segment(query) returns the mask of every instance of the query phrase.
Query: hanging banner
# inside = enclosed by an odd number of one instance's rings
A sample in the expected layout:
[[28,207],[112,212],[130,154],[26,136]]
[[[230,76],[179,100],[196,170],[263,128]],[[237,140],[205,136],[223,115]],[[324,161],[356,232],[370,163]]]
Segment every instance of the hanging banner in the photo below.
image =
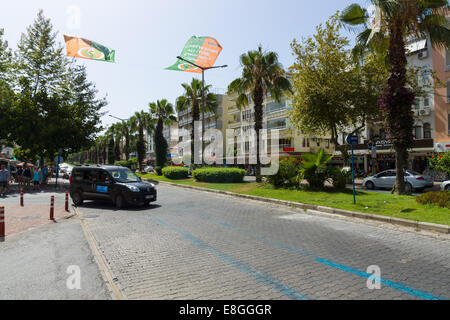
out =
[[[196,37],[194,36],[189,39],[184,48],[180,56],[182,58],[191,61],[195,64],[204,68],[212,67],[216,61],[222,49],[220,45],[217,40],[211,37]],[[200,68],[194,66],[184,61],[179,59],[175,64],[165,69],[167,70],[182,71],[186,72],[199,73],[202,72]]]
[[88,40],[83,38],[75,37],[64,35],[65,43],[66,41],[67,56],[71,57],[82,58],[92,60],[110,62],[115,63],[115,50],[113,50],[96,42]]

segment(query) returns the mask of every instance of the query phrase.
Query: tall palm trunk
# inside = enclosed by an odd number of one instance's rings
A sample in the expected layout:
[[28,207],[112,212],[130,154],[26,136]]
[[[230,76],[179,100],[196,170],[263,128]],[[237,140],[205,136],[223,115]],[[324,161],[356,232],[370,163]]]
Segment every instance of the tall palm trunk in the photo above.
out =
[[192,121],[191,140],[191,163],[194,164],[195,164],[195,124],[196,121],[200,121],[200,111],[198,103],[196,103],[195,100],[192,106],[193,122]]
[[390,64],[391,74],[388,82],[391,93],[394,96],[391,100],[391,114],[388,118],[388,124],[391,129],[395,128],[391,135],[394,140],[394,147],[396,155],[396,166],[397,170],[396,183],[394,189],[397,194],[405,194],[405,178],[404,169],[406,169],[408,156],[407,147],[408,143],[403,140],[408,136],[408,132],[402,132],[405,127],[402,121],[409,121],[405,118],[405,113],[411,112],[411,105],[407,105],[407,100],[395,98],[402,94],[402,90],[404,90],[407,82],[406,75],[406,70],[407,62],[405,49],[404,36],[401,30],[401,21],[391,24],[390,31],[390,42],[388,54]]
[[262,129],[263,125],[263,91],[261,87],[260,83],[257,83],[253,95],[255,118],[255,129],[257,137],[256,136],[257,141],[256,150],[257,154],[256,175],[256,182],[262,182],[261,170],[260,147],[261,143],[260,138],[260,133]]
[[145,152],[144,133],[144,131],[142,125],[140,125],[139,128],[139,139],[137,144],[137,148],[139,167],[139,171],[142,172],[143,170],[143,164]]
[[130,139],[129,130],[130,129],[126,128],[125,133],[125,151],[124,149],[127,162],[130,158]]

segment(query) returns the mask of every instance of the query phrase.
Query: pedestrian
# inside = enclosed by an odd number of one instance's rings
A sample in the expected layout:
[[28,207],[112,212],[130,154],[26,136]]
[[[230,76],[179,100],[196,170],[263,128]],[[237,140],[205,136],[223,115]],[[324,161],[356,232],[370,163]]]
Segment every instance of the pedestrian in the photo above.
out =
[[42,177],[42,173],[39,167],[36,167],[33,172],[33,179],[32,177],[33,185],[33,190],[37,190],[40,191],[40,185]]
[[49,171],[47,165],[42,169],[42,182],[45,186],[47,184],[48,180]]
[[17,182],[19,185],[19,190],[23,185],[23,175],[24,171],[22,167],[18,167],[17,172]]
[[31,171],[30,167],[27,166],[24,171],[23,176],[24,180],[24,184],[25,184],[27,189],[31,188],[30,187],[31,179]]
[[9,176],[9,172],[6,168],[5,165],[1,165],[0,170],[0,195],[4,197],[6,195],[6,191],[8,186]]

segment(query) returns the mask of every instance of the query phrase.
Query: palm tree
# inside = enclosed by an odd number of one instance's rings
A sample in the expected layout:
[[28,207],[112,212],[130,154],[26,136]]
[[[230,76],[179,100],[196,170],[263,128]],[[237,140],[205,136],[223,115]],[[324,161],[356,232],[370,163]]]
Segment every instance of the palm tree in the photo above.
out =
[[114,149],[113,147],[114,157],[115,161],[120,161],[122,157],[121,154],[121,150],[120,145],[122,140],[123,134],[121,126],[121,123],[116,123],[111,125],[107,131],[107,135],[112,139],[114,140]]
[[272,97],[279,102],[286,91],[291,91],[291,85],[282,66],[278,60],[278,55],[274,52],[263,52],[262,48],[260,45],[257,50],[251,51],[245,54],[241,55],[240,60],[242,68],[242,77],[234,80],[228,87],[229,94],[237,94],[236,105],[241,108],[249,105],[249,92],[254,103],[255,121],[255,129],[257,136],[257,154],[256,175],[258,183],[262,181],[261,173],[260,148],[260,131],[263,127],[263,105],[265,97],[270,93]]
[[[195,159],[194,154],[195,129],[194,124],[196,121],[200,121],[200,117],[202,102],[202,83],[200,80],[193,78],[190,85],[185,83],[181,84],[185,91],[183,95],[178,98],[176,102],[176,108],[178,112],[181,112],[191,108],[193,121],[192,119],[191,138],[191,163],[193,164]],[[204,89],[205,103],[205,108],[204,113],[216,112],[218,104],[218,99],[216,95],[210,92],[211,85],[206,85]]]
[[429,37],[433,45],[450,48],[450,32],[445,26],[447,22],[446,16],[449,5],[447,0],[370,0],[375,9],[375,15],[369,16],[368,11],[357,4],[350,5],[342,13],[341,20],[350,27],[357,26],[361,28],[357,38],[359,48],[369,47],[374,50],[382,51],[387,49],[390,72],[387,89],[380,98],[380,106],[383,110],[396,154],[397,179],[394,189],[397,194],[405,194],[404,170],[407,166],[408,150],[413,145],[413,128],[414,122],[412,110],[415,94],[407,86],[407,64],[405,42],[410,39],[420,39]]
[[159,100],[155,103],[149,103],[151,117],[156,123],[156,128],[154,138],[156,150],[156,167],[164,167],[167,161],[168,142],[166,140],[163,135],[164,125],[169,126],[176,121],[176,117],[174,115],[174,106],[165,99]]
[[143,172],[143,162],[145,157],[146,151],[146,146],[145,148],[146,143],[144,135],[144,130],[151,127],[151,118],[149,114],[143,111],[139,111],[141,112],[136,112],[134,116],[130,118],[131,130],[133,132],[137,132],[138,134],[136,145],[138,162],[139,162],[139,171]]

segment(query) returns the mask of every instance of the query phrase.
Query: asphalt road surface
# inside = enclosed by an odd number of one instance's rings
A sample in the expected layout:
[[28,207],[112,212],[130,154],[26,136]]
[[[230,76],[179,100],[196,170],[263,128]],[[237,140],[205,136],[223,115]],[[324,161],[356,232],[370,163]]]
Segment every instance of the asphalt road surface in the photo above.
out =
[[450,237],[424,234],[400,228],[355,220],[307,213],[269,204],[173,187],[158,186],[159,200],[152,208],[117,210],[108,203],[88,203],[79,208],[80,218],[97,249],[113,287],[117,289],[116,298],[141,299],[450,299]]

